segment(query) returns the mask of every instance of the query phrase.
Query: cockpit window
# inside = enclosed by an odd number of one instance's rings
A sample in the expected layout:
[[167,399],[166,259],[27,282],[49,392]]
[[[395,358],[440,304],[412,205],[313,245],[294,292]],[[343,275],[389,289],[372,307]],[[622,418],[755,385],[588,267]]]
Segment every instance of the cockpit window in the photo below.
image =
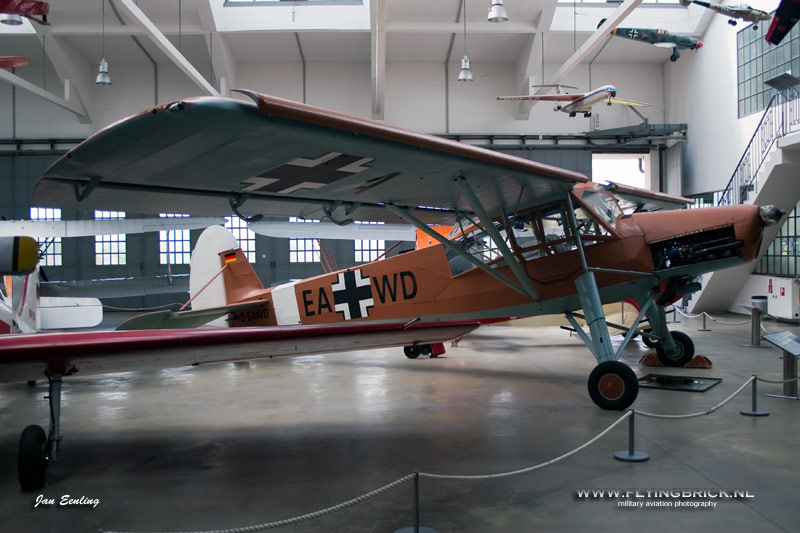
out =
[[[581,200],[604,222],[613,229],[615,229],[617,218],[623,213],[610,193],[603,191],[584,190]],[[590,215],[586,214],[584,216],[588,217]]]

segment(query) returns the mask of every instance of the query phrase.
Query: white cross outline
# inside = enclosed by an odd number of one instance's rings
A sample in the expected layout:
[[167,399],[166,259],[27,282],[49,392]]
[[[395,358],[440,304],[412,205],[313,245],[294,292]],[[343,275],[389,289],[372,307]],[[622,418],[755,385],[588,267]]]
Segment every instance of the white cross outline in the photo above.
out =
[[[368,317],[368,308],[374,307],[374,298],[359,300],[361,318]],[[370,276],[362,277],[361,270],[355,270],[354,273],[356,287],[370,286]],[[342,291],[346,291],[344,272],[340,272],[337,276],[337,282],[331,285],[332,292]],[[348,301],[334,306],[335,311],[343,313],[345,320],[352,320]]]

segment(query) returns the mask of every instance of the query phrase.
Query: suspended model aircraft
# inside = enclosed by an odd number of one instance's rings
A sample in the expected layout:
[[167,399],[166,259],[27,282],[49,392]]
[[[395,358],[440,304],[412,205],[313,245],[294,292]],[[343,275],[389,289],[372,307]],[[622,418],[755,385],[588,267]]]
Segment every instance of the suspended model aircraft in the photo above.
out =
[[615,97],[617,93],[615,86],[605,85],[587,93],[567,94],[561,92],[561,85],[556,85],[558,94],[542,95],[500,96],[496,100],[524,101],[522,100],[568,102],[564,105],[557,104],[553,111],[561,111],[574,118],[578,113],[583,113],[584,117],[590,117],[593,106],[603,103],[608,105],[617,104],[629,106],[649,106],[650,104]]
[[[49,3],[44,1],[34,0],[0,0],[0,14],[18,15],[29,19],[43,25],[50,25],[47,21],[47,16],[49,13]],[[16,22],[6,22],[6,24],[17,25],[21,24],[18,18]]]
[[765,40],[769,43],[775,45],[779,44],[795,25],[800,18],[800,1],[796,0],[781,0],[775,13],[769,28],[765,36]]
[[[782,212],[746,205],[683,211],[680,217],[669,211],[623,214],[612,192],[590,182],[581,174],[520,158],[244,90],[252,102],[221,98],[193,98],[156,106],[106,128],[80,144],[50,167],[34,188],[34,203],[70,209],[99,208],[162,213],[178,203],[185,212],[219,216],[230,212],[325,219],[344,224],[356,219],[411,223],[440,244],[386,259],[265,290],[250,282],[227,294],[223,310],[235,325],[266,324],[240,328],[125,331],[17,336],[0,339],[0,380],[35,380],[46,374],[50,382],[50,433],[34,424],[25,429],[20,440],[20,482],[30,489],[43,483],[46,467],[57,455],[60,438],[61,379],[77,371],[87,374],[384,346],[424,346],[459,336],[478,326],[474,320],[564,312],[598,362],[588,379],[589,396],[604,409],[624,409],[634,401],[639,390],[635,373],[617,359],[645,316],[664,360],[679,364],[692,356],[693,345],[688,336],[667,330],[664,303],[699,288],[698,274],[754,260],[759,251],[764,223],[776,223]],[[642,309],[618,350],[612,345],[602,305],[633,297]],[[459,227],[448,239],[429,227],[432,222]],[[656,201],[664,196],[630,188],[627,195]],[[221,258],[228,265],[242,261],[236,251]],[[589,326],[586,333],[577,322],[583,316]]]
[[770,19],[770,14],[764,11],[752,8],[751,6],[745,4],[731,5],[726,5],[699,0],[681,0],[681,4],[687,7],[693,3],[700,6],[710,9],[729,18],[728,23],[733,26],[737,25],[737,19],[752,22],[752,29],[756,30],[759,23]]
[[[675,62],[680,56],[678,50],[683,50],[687,49],[694,50],[698,49],[702,47],[702,42],[694,38],[670,33],[663,29],[621,28],[618,27],[611,30],[610,34],[616,36],[624,38],[648,43],[660,48],[672,48],[673,50],[670,61]],[[598,24],[598,29],[602,26],[606,19],[604,18]]]

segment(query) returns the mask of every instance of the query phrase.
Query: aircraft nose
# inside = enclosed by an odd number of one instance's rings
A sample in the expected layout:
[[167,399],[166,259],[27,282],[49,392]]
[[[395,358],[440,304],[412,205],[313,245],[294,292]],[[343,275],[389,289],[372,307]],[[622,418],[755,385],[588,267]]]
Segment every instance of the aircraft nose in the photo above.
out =
[[764,206],[759,206],[759,214],[761,218],[765,225],[770,226],[777,224],[780,219],[784,216],[785,212],[779,209],[773,205],[768,205]]
[[696,49],[698,49],[702,48],[703,44],[701,40],[700,42],[699,39],[697,43]]
[[616,95],[616,89],[614,88],[609,88],[608,91],[611,97],[615,97]]

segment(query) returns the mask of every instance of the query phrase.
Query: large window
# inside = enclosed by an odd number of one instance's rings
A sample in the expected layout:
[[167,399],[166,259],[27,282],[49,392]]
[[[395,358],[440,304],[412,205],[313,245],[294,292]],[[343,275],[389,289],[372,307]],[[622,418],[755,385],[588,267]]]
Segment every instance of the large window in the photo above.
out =
[[[95,259],[96,265],[126,265],[126,234],[95,235]],[[113,211],[103,211],[97,210],[95,213],[95,220],[119,220],[125,218],[125,212]]]
[[[191,249],[190,240],[190,230],[186,229],[173,230],[159,231],[159,263],[176,265],[183,264],[190,264]],[[188,214],[181,214],[161,213],[158,217],[165,218],[177,218],[188,217]]]
[[247,222],[236,216],[225,216],[226,224],[223,226],[227,229],[235,236],[243,253],[250,263],[256,263],[255,242],[255,233],[247,227]]
[[767,43],[764,38],[770,24],[762,22],[755,31],[749,24],[737,33],[737,43],[738,117],[743,117],[764,110],[772,97],[778,92],[763,83],[766,81],[787,71],[800,78],[800,33],[796,25],[778,46]]
[[[385,252],[385,240],[379,239],[363,240],[365,239],[356,239],[354,242],[354,258],[355,262],[368,262],[376,260],[379,257]],[[369,225],[383,225],[383,222],[371,221],[355,221],[356,224]]]
[[[289,259],[290,263],[309,263],[320,262],[320,249],[318,239],[300,238],[291,238],[289,242],[290,247],[289,252]],[[290,217],[288,221],[299,223],[319,223],[319,220],[311,219],[306,219],[295,217]]]
[[[40,257],[39,265],[48,266],[62,266],[62,242],[60,237],[51,237],[49,238],[37,238]],[[30,219],[41,221],[61,221],[61,209],[55,208],[30,207]]]
[[788,216],[778,235],[773,241],[758,263],[754,271],[755,274],[789,277],[797,277],[800,273],[800,216],[798,212],[799,204]]

